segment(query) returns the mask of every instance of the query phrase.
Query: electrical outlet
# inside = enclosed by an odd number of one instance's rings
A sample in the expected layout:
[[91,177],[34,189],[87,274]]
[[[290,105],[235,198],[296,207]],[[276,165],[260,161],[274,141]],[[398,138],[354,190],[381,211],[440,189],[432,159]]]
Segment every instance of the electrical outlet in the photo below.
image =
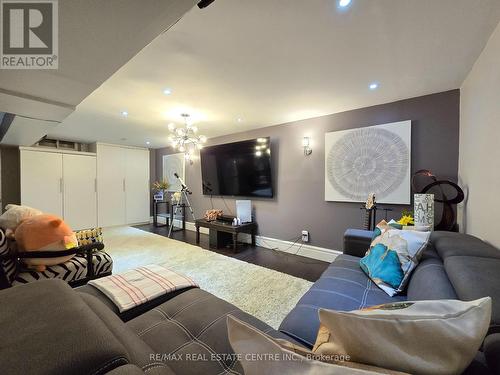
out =
[[307,230],[303,230],[302,233],[302,242],[309,242],[309,232]]

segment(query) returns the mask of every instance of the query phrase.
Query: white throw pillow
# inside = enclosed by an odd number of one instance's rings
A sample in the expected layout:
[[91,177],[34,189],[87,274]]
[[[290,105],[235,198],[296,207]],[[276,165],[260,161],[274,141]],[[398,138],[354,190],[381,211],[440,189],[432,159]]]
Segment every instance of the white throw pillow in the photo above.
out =
[[[402,373],[344,361],[343,365],[326,363],[314,359],[316,355],[307,349],[293,344],[284,340],[273,339],[250,325],[229,315],[227,319],[228,333],[229,340],[237,359],[241,362],[245,375],[274,375],[278,374],[297,375],[356,375],[383,374],[404,375]],[[338,359],[340,356],[322,356],[331,360]]]
[[349,312],[344,312],[320,309],[319,314],[321,326],[313,352],[317,354],[330,354],[349,355],[352,361],[415,374],[426,374],[433,375],[462,373],[473,359],[481,345],[489,327],[491,316],[491,297],[486,297],[475,301],[467,302],[455,300],[442,300],[393,303]]

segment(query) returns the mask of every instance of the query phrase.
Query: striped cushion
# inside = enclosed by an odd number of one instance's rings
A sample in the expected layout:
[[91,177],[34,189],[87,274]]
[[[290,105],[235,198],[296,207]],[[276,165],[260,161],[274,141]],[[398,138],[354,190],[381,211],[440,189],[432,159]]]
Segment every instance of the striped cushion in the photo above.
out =
[[113,261],[110,255],[103,251],[96,251],[98,252],[94,252],[92,261],[93,265],[94,275],[97,276],[104,274],[108,274],[112,272],[113,265]]
[[[12,258],[6,257],[8,258],[3,258],[0,262],[0,266],[3,270],[9,284],[13,284],[12,283],[16,275],[18,270],[16,258],[12,257]],[[0,256],[7,256],[12,255],[12,252],[5,234],[4,230],[0,228]]]
[[68,282],[81,280],[87,277],[87,259],[83,256],[77,255],[68,261],[59,265],[47,266],[46,270],[42,272],[31,270],[22,270],[15,278],[12,285],[24,284],[40,280],[51,279],[61,279]]

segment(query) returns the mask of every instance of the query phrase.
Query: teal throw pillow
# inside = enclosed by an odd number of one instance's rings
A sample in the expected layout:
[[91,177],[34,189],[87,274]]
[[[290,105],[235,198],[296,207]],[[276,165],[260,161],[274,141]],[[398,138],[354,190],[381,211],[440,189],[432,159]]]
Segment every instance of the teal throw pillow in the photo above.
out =
[[407,229],[401,230],[397,229],[390,223],[383,221],[377,225],[369,250],[364,258],[359,262],[362,269],[372,280],[375,284],[390,296],[403,292],[410,278],[412,272],[418,264],[422,253],[426,247],[429,240],[430,232],[421,232]]
[[384,244],[379,243],[370,249],[365,257],[360,260],[360,265],[364,272],[376,283],[382,282],[389,285],[395,289],[397,289],[401,283],[404,277],[404,274],[401,268],[401,263],[396,252],[387,248]]

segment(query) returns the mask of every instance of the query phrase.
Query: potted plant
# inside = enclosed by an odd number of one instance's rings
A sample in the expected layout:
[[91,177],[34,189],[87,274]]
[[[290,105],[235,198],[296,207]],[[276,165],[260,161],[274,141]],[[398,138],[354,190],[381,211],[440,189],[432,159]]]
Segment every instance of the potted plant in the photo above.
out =
[[154,193],[154,199],[157,201],[163,201],[165,198],[165,194],[168,189],[170,185],[166,179],[164,179],[160,181],[155,181],[152,186],[152,189]]
[[402,217],[396,222],[399,224],[403,226],[413,226],[414,224],[414,215],[413,211],[406,209],[405,208],[402,212]]

